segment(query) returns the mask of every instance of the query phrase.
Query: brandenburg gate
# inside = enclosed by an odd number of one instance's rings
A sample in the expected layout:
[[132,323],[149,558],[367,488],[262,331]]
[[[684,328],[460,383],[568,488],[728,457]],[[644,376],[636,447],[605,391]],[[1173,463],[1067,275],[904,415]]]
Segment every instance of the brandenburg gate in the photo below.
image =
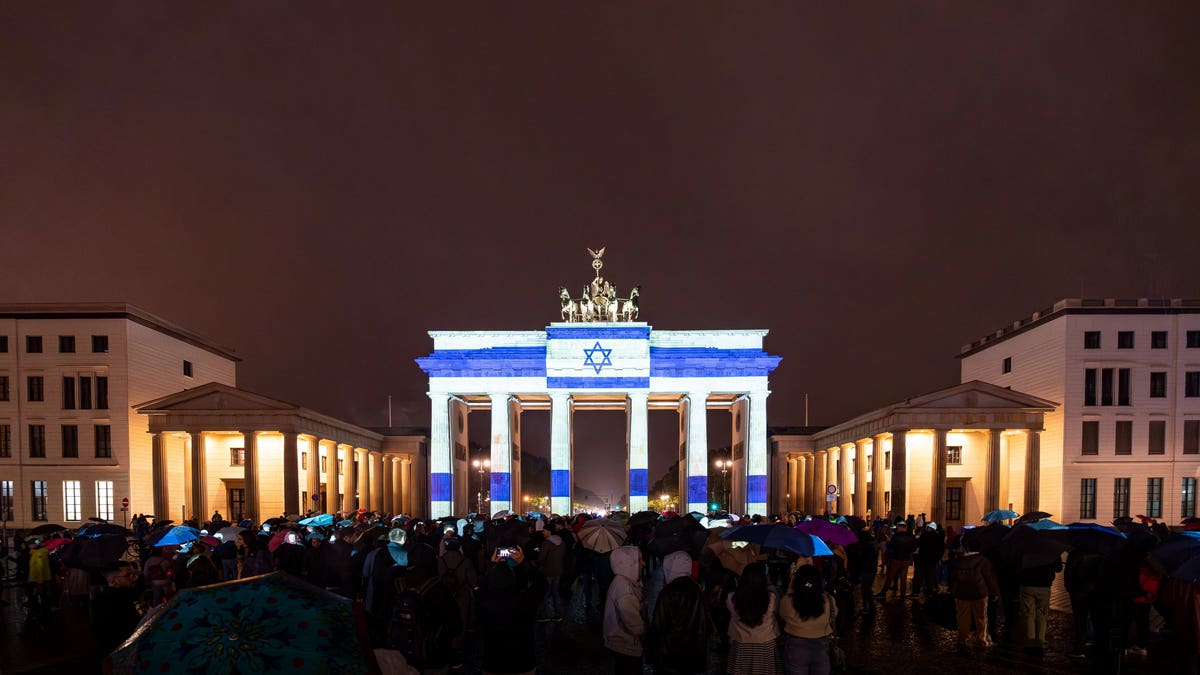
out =
[[680,499],[690,511],[708,512],[708,468],[707,409],[729,409],[732,419],[732,454],[730,511],[767,514],[768,486],[767,401],[768,377],[781,361],[761,348],[768,330],[656,330],[638,319],[638,287],[623,298],[601,274],[603,249],[589,250],[595,275],[577,300],[560,287],[561,321],[536,331],[430,331],[435,351],[416,361],[429,378],[431,406],[430,465],[431,516],[463,515],[473,510],[469,482],[467,416],[473,410],[491,410],[491,513],[520,508],[521,411],[549,410],[551,414],[551,511],[568,515],[572,510],[573,416],[577,410],[620,410],[626,413],[626,448],[610,459],[626,463],[630,512],[647,509],[648,477],[647,417],[650,408],[675,410],[679,415]]

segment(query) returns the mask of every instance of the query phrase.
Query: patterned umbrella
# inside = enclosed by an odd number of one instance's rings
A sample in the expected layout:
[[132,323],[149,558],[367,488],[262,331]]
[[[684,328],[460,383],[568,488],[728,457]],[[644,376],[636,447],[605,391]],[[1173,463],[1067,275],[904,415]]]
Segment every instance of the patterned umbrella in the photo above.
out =
[[624,526],[614,521],[602,518],[597,518],[584,523],[577,534],[583,547],[594,551],[600,554],[607,553],[621,546],[627,536]]
[[350,601],[285,573],[273,573],[230,582],[182,590],[110,655],[111,665],[105,672],[206,673],[295,673],[304,672],[349,674],[377,671],[367,636],[356,630],[361,625]]

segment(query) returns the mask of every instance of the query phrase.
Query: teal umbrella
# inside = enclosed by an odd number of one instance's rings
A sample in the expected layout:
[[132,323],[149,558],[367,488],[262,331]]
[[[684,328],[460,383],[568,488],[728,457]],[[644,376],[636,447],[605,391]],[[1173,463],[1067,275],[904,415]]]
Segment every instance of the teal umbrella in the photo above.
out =
[[173,526],[160,537],[152,543],[153,547],[176,545],[180,545],[198,539],[200,535],[197,528],[185,526]]
[[138,628],[136,632],[110,655],[111,665],[105,672],[204,673],[214,674],[323,672],[344,675],[379,671],[366,635],[358,629],[366,623],[357,615],[351,601],[285,573],[273,573],[230,582],[182,590]]
[[1020,516],[1014,511],[1006,509],[1002,509],[992,511],[984,515],[981,520],[984,522],[998,522],[1006,520],[1016,519]]
[[329,514],[322,514],[312,517],[303,519],[298,522],[299,525],[305,526],[320,527],[332,525],[334,522],[334,517]]

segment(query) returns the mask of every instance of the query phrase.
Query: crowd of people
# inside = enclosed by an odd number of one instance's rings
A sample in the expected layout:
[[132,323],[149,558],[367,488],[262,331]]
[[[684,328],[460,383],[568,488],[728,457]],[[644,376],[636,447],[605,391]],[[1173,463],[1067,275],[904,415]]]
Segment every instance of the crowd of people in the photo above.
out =
[[[196,531],[192,540],[160,546],[169,527],[135,516],[128,538],[133,552],[98,568],[72,567],[57,558],[70,532],[14,538],[17,573],[25,581],[30,620],[40,620],[58,602],[90,604],[98,647],[106,653],[128,638],[147,609],[169,601],[178,590],[280,571],[363,604],[371,646],[402,655],[407,667],[424,673],[461,672],[468,667],[467,638],[480,646],[476,665],[485,673],[534,673],[542,666],[536,635],[567,621],[598,624],[615,673],[705,673],[722,666],[728,673],[829,673],[845,666],[838,636],[875,616],[879,603],[907,602],[901,611],[922,612],[955,632],[960,650],[1007,645],[1036,659],[1044,654],[1051,585],[1063,570],[1076,630],[1070,658],[1089,659],[1097,672],[1116,667],[1121,658],[1146,656],[1152,615],[1162,616],[1174,640],[1180,672],[1196,672],[1197,633],[1195,585],[1168,585],[1152,551],[1175,536],[1165,525],[1118,520],[1121,544],[1106,552],[1066,547],[1065,555],[1029,563],[1011,543],[1010,527],[999,524],[955,531],[916,515],[902,519],[817,516],[841,524],[845,537],[830,539],[830,555],[807,556],[787,548],[756,547],[740,564],[721,554],[742,547],[711,535],[744,526],[794,527],[809,519],[804,513],[743,519],[717,514],[618,514],[615,523],[588,523],[599,516],[483,515],[431,520],[362,512],[348,514],[232,524],[216,513],[206,522],[185,523]],[[615,537],[591,537],[598,524]]]

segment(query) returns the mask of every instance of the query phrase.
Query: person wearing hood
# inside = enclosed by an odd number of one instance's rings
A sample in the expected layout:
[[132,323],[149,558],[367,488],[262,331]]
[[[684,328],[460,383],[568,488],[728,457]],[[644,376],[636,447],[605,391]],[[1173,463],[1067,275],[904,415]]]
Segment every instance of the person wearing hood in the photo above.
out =
[[502,674],[531,673],[537,668],[534,626],[537,611],[546,593],[546,581],[542,574],[532,565],[526,562],[524,553],[520,547],[511,547],[509,556],[503,558],[497,548],[491,556],[492,565],[484,578],[477,596],[477,611],[483,642],[482,670],[486,673]]
[[950,578],[950,590],[955,600],[957,615],[957,643],[960,649],[965,648],[973,627],[982,646],[989,646],[993,644],[989,634],[987,616],[987,606],[990,598],[998,598],[1000,590],[993,566],[988,558],[979,554],[978,540],[972,539],[966,542],[964,553],[955,559]]
[[699,586],[691,577],[692,559],[685,551],[675,551],[663,559],[664,586],[657,600],[646,639],[646,651],[656,673],[678,675],[707,672],[707,644],[711,626],[707,607]]
[[609,586],[606,597],[603,625],[605,646],[611,653],[614,663],[614,674],[619,675],[640,675],[643,670],[643,641],[647,629],[642,592],[641,575],[642,561],[640,551],[636,546],[621,546],[611,553],[610,560],[615,577]]

